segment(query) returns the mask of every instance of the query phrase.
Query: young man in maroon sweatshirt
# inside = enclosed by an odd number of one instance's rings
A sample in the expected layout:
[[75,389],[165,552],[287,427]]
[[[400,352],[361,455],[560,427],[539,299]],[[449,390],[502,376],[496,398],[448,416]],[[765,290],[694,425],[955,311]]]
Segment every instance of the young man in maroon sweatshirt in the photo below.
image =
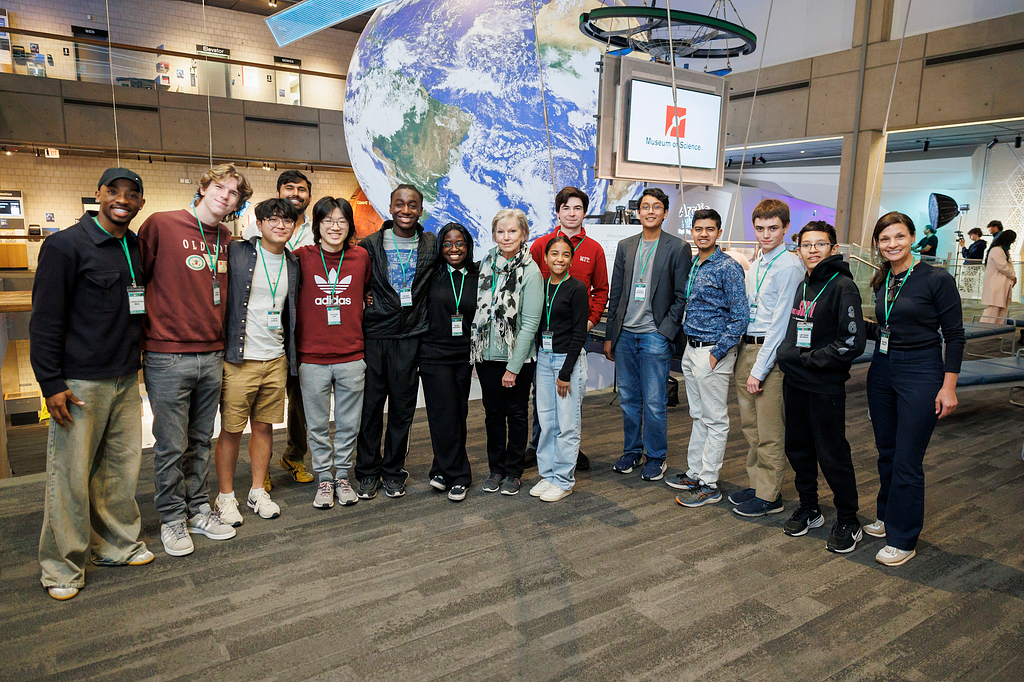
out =
[[[555,207],[559,225],[554,231],[535,240],[531,247],[531,255],[546,279],[550,276],[544,254],[547,244],[557,234],[568,236],[573,245],[573,257],[568,273],[583,283],[588,291],[590,309],[587,327],[588,332],[599,322],[608,302],[609,282],[605,254],[602,246],[593,239],[588,239],[583,224],[589,205],[589,196],[577,187],[567,186],[558,192],[555,198]],[[536,449],[539,441],[540,427],[536,402],[534,397],[534,413],[531,444],[527,452],[527,467],[534,466],[536,462]],[[578,455],[577,471],[586,471],[590,469],[590,461],[581,450]]]
[[142,341],[144,378],[153,414],[155,505],[161,519],[161,540],[168,556],[184,556],[195,551],[189,533],[202,534],[217,541],[234,537],[235,529],[223,523],[210,506],[207,487],[212,432],[221,395],[224,353],[224,320],[227,297],[227,247],[232,234],[221,221],[241,210],[253,192],[247,180],[233,165],[223,163],[202,175],[196,199],[183,209],[154,214],[145,221],[138,234],[147,281],[145,322]]

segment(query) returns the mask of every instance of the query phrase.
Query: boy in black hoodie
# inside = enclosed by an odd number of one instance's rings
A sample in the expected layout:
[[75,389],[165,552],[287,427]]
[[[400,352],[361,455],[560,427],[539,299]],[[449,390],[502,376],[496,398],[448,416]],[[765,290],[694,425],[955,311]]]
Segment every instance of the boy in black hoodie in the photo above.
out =
[[801,536],[825,523],[818,503],[817,478],[819,465],[833,493],[837,516],[826,545],[829,552],[850,553],[863,536],[857,517],[858,498],[850,446],[845,435],[845,387],[852,361],[862,353],[865,346],[865,333],[860,294],[847,264],[838,252],[835,227],[823,221],[811,221],[798,233],[799,254],[807,270],[804,282],[798,287],[786,337],[779,347],[776,360],[785,373],[783,388],[786,422],[786,455],[794,471],[800,506],[783,527],[788,536]]

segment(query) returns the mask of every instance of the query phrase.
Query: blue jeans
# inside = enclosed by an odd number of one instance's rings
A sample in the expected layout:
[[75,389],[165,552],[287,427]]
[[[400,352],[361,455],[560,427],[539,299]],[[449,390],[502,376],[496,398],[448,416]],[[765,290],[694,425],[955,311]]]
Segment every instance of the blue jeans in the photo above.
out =
[[944,381],[944,368],[941,349],[937,347],[918,351],[891,351],[887,354],[874,353],[867,377],[867,399],[878,452],[879,490],[877,501],[877,518],[885,522],[887,545],[906,551],[915,549],[924,521],[924,478],[923,459],[937,420],[933,402]]
[[619,402],[623,412],[624,454],[638,456],[646,452],[647,460],[665,460],[667,453],[667,382],[670,368],[671,354],[670,341],[658,332],[637,334],[622,329],[617,339],[614,351]]
[[91,548],[94,562],[105,565],[124,565],[147,547],[139,539],[141,520],[135,495],[141,460],[141,406],[137,372],[113,379],[99,380],[66,380],[67,386],[85,404],[81,406],[68,402],[67,406],[74,423],[66,428],[50,421],[47,451],[47,479],[42,530],[39,545],[41,581],[45,587],[80,588],[85,585],[85,563]]
[[581,353],[573,369],[570,379],[570,393],[563,399],[557,393],[556,380],[567,355],[542,351],[538,353],[536,376],[537,407],[541,428],[537,452],[538,470],[542,478],[563,490],[570,490],[575,482],[574,476],[581,436],[581,406],[587,384],[587,360],[585,352]]
[[214,352],[182,354],[145,352],[143,356],[144,378],[153,415],[155,491],[155,506],[162,523],[168,524],[184,520],[199,512],[201,506],[209,503],[207,487],[212,433],[221,396],[224,351]]
[[[365,378],[365,362],[361,359],[349,362],[325,365],[304,363],[299,366],[299,379],[304,409],[313,469],[321,482],[337,478],[348,479],[360,424]],[[329,434],[330,413],[332,392],[334,399],[335,433],[333,449]]]

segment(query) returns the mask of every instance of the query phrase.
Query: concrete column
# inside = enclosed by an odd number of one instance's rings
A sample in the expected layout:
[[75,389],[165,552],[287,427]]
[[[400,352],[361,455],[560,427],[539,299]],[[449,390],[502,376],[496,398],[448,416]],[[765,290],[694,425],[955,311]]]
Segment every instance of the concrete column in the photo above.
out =
[[[840,169],[836,224],[840,242],[856,243],[868,248],[874,224],[878,217],[884,165],[885,141],[880,130],[866,130],[860,132],[857,141],[856,159],[853,154],[853,133],[844,135]],[[849,215],[846,210],[848,200],[850,205]]]

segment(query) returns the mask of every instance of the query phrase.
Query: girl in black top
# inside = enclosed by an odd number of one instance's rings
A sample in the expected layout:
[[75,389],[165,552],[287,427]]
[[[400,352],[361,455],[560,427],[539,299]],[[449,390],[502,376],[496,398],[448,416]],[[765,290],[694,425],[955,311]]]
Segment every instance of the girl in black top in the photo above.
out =
[[436,270],[431,281],[427,305],[428,331],[422,336],[419,360],[434,458],[430,472],[430,485],[441,492],[447,490],[449,500],[456,502],[465,499],[472,476],[466,448],[468,403],[472,372],[470,361],[470,327],[477,307],[478,266],[473,261],[473,240],[467,228],[457,223],[448,223],[438,232],[439,253]]
[[589,310],[589,295],[585,285],[567,274],[573,257],[573,246],[567,237],[558,234],[545,247],[545,258],[551,275],[545,283],[545,304],[542,312],[537,344],[538,348],[536,397],[541,433],[537,450],[538,470],[543,479],[531,489],[530,494],[550,503],[571,494],[575,482],[574,475],[581,437],[581,405],[587,381],[587,366],[585,348]]
[[[936,422],[957,408],[955,389],[965,344],[960,297],[953,277],[944,270],[921,262],[915,264],[911,250],[916,230],[910,217],[893,211],[877,220],[872,239],[883,264],[870,283],[876,292],[875,321],[866,323],[868,336],[877,344],[867,378],[867,397],[879,458],[880,488],[877,501],[877,520],[863,529],[869,535],[886,538],[886,545],[875,557],[879,563],[897,567],[912,558],[923,525],[924,507],[924,481],[923,458]],[[945,359],[941,346],[945,340]]]

